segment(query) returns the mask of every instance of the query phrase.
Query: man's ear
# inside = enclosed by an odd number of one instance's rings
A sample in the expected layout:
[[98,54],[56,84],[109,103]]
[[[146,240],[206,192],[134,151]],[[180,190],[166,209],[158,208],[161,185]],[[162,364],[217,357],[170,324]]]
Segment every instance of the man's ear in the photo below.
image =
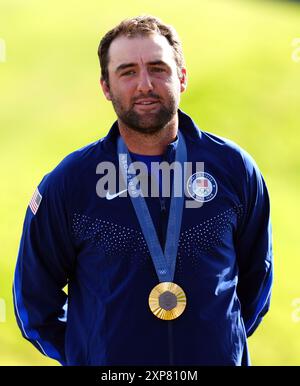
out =
[[100,84],[103,92],[107,100],[111,101],[112,100],[110,92],[110,88],[108,82],[106,82],[102,77],[100,80]]
[[180,89],[181,93],[185,91],[187,87],[187,74],[186,67],[185,69],[184,67],[180,69],[180,78],[179,76],[180,82]]

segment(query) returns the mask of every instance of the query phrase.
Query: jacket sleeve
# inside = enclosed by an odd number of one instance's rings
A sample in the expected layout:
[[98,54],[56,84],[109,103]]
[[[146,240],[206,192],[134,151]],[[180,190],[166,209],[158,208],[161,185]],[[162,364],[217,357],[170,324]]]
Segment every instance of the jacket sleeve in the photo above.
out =
[[59,184],[49,173],[42,181],[38,187],[27,209],[15,272],[13,287],[13,294],[16,319],[23,336],[45,355],[65,364],[65,353],[64,348],[67,307],[67,296],[63,289],[66,285],[71,272],[74,259],[74,253],[69,228],[67,212],[65,207],[66,201],[63,194],[63,184]]
[[237,290],[239,299],[241,303],[242,313],[247,335],[248,337],[254,332],[269,309],[271,293],[273,272],[272,239],[270,216],[270,206],[268,192],[263,178],[253,159],[247,153],[243,155],[244,165],[244,183],[242,183],[244,207],[244,211],[238,232],[236,247],[239,272],[239,278]]

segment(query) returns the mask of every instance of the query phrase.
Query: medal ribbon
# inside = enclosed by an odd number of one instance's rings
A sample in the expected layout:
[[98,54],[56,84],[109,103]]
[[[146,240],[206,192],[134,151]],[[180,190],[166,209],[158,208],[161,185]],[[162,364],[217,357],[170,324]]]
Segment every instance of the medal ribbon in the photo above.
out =
[[[173,282],[175,270],[178,245],[182,219],[184,200],[184,184],[181,182],[185,175],[185,163],[187,159],[187,154],[185,141],[183,136],[178,129],[178,141],[175,160],[181,164],[181,173],[176,173],[176,166],[174,172],[174,176],[169,214],[165,247],[163,252],[150,214],[145,199],[142,194],[142,190],[138,191],[138,196],[130,183],[132,178],[128,173],[128,165],[125,158],[127,155],[127,160],[130,164],[132,163],[130,155],[122,136],[118,136],[118,153],[121,161],[120,168],[125,182],[128,183],[128,188],[133,206],[135,211],[150,253],[158,278],[160,282]],[[175,196],[175,190],[181,183],[182,191],[179,197]]]

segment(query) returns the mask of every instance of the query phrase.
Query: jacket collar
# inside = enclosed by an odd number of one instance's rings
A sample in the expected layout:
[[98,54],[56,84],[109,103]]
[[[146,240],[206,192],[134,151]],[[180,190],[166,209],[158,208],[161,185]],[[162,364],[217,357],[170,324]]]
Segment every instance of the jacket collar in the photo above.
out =
[[[194,122],[191,117],[184,113],[182,110],[178,109],[179,128],[184,136],[186,140],[196,141],[201,138],[201,131]],[[111,154],[116,154],[117,150],[117,139],[120,134],[118,124],[116,120],[111,127],[107,135],[103,139],[102,141],[105,151]],[[170,156],[177,147],[178,139],[177,139],[168,145],[166,153],[164,157],[165,159],[169,159]]]

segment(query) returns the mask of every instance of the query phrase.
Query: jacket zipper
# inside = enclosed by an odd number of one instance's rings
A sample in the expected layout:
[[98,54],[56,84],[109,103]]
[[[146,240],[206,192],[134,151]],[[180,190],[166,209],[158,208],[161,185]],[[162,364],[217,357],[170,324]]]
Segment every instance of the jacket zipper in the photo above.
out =
[[[166,241],[166,234],[167,224],[166,220],[167,210],[165,200],[164,198],[159,198],[160,200],[161,215],[161,219],[162,239],[164,245]],[[172,321],[167,321],[168,325],[168,338],[169,358],[169,364],[170,366],[174,366],[174,359],[173,338],[173,328]]]
[[168,321],[168,333],[169,351],[169,364],[170,366],[174,366],[174,357],[173,340],[173,328],[172,321]]

